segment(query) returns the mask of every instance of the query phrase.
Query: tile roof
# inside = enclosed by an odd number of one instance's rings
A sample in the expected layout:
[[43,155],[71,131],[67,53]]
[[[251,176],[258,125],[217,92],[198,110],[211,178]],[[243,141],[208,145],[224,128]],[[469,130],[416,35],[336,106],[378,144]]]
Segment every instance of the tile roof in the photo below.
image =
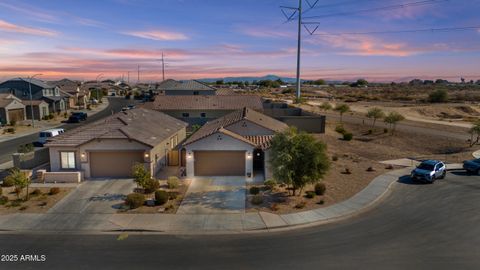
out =
[[5,94],[0,94],[0,108],[6,107],[7,106],[11,103],[16,99],[12,94],[8,94],[4,93]]
[[56,87],[51,85],[41,80],[34,78],[33,79],[27,78],[14,78],[7,81],[23,81],[27,82],[27,83],[31,81],[31,84],[36,85],[44,89],[50,89]]
[[169,79],[164,81],[158,85],[158,90],[177,90],[182,91],[180,90],[199,91],[209,91],[216,90],[216,89],[196,80],[180,81],[176,81],[172,79]]
[[146,108],[151,108],[157,110],[177,110],[181,109],[186,110],[236,110],[247,107],[257,110],[263,110],[263,102],[261,97],[252,95],[231,95],[219,96],[213,95],[207,96],[197,95],[195,96],[157,96],[152,104],[146,104]]
[[213,121],[208,122],[188,139],[184,144],[187,145],[202,139],[218,132],[220,132],[238,139],[248,142],[256,147],[267,148],[270,146],[270,141],[273,136],[269,135],[241,136],[228,130],[229,126],[243,120],[248,120],[256,124],[275,132],[282,132],[289,126],[284,123],[248,108],[244,108],[234,112]]
[[149,146],[154,147],[188,125],[188,124],[160,112],[138,108],[115,114],[104,119],[87,125],[65,133],[52,139],[46,146],[71,146],[75,147],[89,142],[95,139],[129,139],[134,140]]
[[67,79],[61,79],[63,80],[56,81],[52,81],[48,82],[49,84],[57,86],[63,90],[64,92],[71,93],[76,93],[78,88],[80,84],[79,82],[74,81]]
[[26,106],[30,106],[32,104],[35,106],[37,106],[43,103],[48,104],[48,103],[43,100],[33,100],[31,101],[27,99],[23,99],[25,100],[22,100],[22,103]]

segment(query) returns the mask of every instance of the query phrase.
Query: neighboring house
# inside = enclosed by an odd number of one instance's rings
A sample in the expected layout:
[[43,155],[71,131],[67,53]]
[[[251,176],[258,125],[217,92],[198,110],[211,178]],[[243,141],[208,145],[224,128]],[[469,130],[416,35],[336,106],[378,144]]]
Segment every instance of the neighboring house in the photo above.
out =
[[244,108],[206,124],[189,138],[184,145],[186,158],[186,167],[187,177],[230,176],[241,176],[249,178],[259,174],[264,176],[266,180],[271,177],[269,162],[269,149],[271,140],[276,133],[281,132],[288,128],[286,124],[248,108]]
[[130,110],[112,115],[107,118],[68,132],[54,138],[45,145],[49,148],[51,172],[70,171],[82,171],[85,178],[129,178],[132,174],[132,166],[136,163],[144,164],[148,171],[153,175],[168,164],[169,153],[181,142],[186,138],[186,128],[187,124],[160,112],[148,110],[139,108]]
[[230,95],[220,96],[217,95],[213,96],[157,96],[154,102],[148,103],[144,105],[147,108],[163,112],[188,123],[192,125],[198,124],[202,125],[209,121],[226,115],[236,110],[246,107],[259,111],[263,111],[263,102],[261,97],[253,95]]
[[193,80],[185,81],[177,81],[170,79],[168,79],[159,84],[155,86],[154,92],[160,95],[172,96],[183,95],[181,96],[188,95],[216,95],[216,89],[198,81]]
[[26,119],[25,110],[25,106],[20,99],[16,97],[12,94],[0,94],[0,124],[9,124],[13,122],[11,121],[17,122],[22,121]]
[[76,99],[73,95],[66,92],[62,90],[60,90],[60,95],[64,98],[67,110],[71,109],[75,109],[76,107]]
[[26,116],[27,119],[32,119],[32,114],[31,110],[33,106],[33,116],[35,120],[42,120],[47,116],[50,114],[49,108],[49,104],[46,102],[42,100],[31,100],[33,101],[27,100],[22,100],[23,104],[25,104]]
[[88,103],[89,97],[89,91],[81,88],[81,83],[67,79],[61,79],[63,80],[48,82],[51,84],[56,86],[60,88],[60,90],[70,95],[68,98],[69,107],[79,109],[85,109]]
[[[65,102],[64,97],[61,96],[59,87],[50,85],[40,80],[36,79],[31,79],[31,87],[32,99],[37,100],[43,100],[49,104],[49,112],[62,112],[66,110],[66,106]],[[0,93],[10,93],[23,100],[30,99],[30,90],[29,92],[30,78],[14,78],[6,81],[0,84]]]

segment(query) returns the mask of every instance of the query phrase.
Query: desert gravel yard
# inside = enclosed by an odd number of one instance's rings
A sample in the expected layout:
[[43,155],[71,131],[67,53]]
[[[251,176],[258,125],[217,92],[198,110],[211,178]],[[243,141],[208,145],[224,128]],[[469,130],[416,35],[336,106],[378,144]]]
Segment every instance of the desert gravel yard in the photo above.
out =
[[53,192],[52,192],[50,187],[46,187],[36,188],[30,187],[29,190],[30,195],[27,201],[24,200],[26,193],[26,188],[22,193],[19,200],[14,190],[14,187],[2,187],[2,195],[9,200],[4,203],[2,199],[2,205],[0,205],[0,215],[6,214],[21,213],[45,213],[54,206],[66,196],[74,189],[70,187],[55,188]]

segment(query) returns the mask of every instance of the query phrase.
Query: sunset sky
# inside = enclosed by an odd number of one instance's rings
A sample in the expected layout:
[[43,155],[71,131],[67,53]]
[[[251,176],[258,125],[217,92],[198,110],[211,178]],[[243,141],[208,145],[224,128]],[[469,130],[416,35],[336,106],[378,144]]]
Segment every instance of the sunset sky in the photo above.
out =
[[[161,52],[166,53],[167,77],[177,79],[214,78],[228,76],[261,76],[269,74],[294,77],[296,61],[296,22],[286,23],[279,6],[284,5],[294,6],[299,1],[291,0],[106,0],[91,1],[44,0],[0,0],[0,81],[13,77],[26,76],[42,72],[41,79],[60,79],[65,77],[84,80],[93,79],[102,72],[105,78],[115,79],[130,73],[130,81],[137,81],[136,66],[140,64],[142,81],[161,81]],[[320,78],[342,80],[362,78],[379,81],[408,80],[414,77],[425,79],[445,78],[453,81],[462,78],[480,80],[480,28],[464,31],[353,35],[310,35],[304,30],[302,77],[307,80]],[[437,1],[432,4],[369,12],[358,11],[409,3],[429,1],[411,0],[320,0],[315,8],[305,13],[306,21],[322,23],[315,34],[390,31],[460,27],[480,27],[480,1],[470,0]]]

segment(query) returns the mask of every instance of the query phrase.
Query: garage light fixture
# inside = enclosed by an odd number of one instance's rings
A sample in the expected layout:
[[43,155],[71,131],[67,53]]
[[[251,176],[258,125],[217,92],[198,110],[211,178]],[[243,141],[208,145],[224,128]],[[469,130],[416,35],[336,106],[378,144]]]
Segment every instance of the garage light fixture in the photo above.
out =
[[86,154],[85,153],[81,153],[81,157],[83,160],[86,156]]
[[147,158],[149,158],[150,154],[149,156],[149,153],[145,153],[144,157]]
[[249,158],[250,159],[252,155],[250,152],[247,152],[247,158]]
[[187,155],[189,159],[190,158],[192,157],[192,153],[190,152],[189,151]]

